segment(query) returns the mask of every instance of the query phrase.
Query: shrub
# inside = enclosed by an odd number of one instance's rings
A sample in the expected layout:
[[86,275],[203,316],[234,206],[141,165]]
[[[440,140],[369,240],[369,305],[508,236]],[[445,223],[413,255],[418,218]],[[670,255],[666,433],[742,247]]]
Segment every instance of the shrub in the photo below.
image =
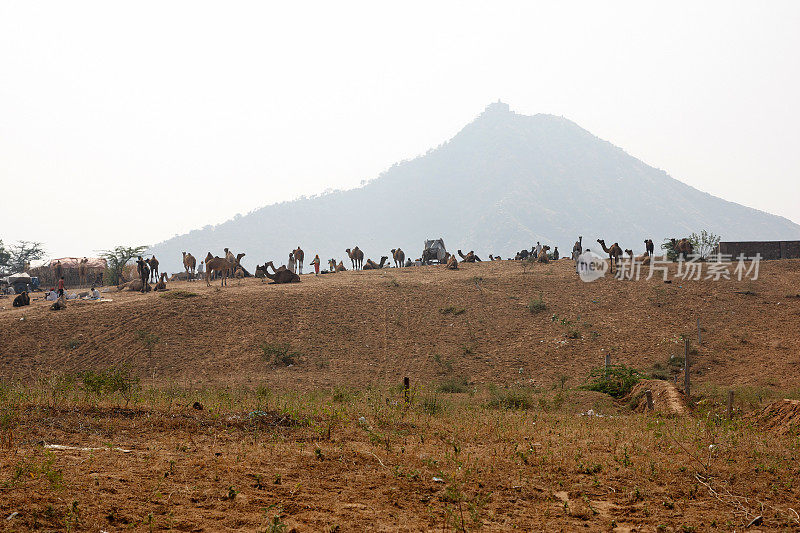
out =
[[422,399],[422,408],[423,412],[430,415],[434,415],[441,412],[445,409],[446,405],[435,396],[429,396]]
[[280,366],[287,366],[296,364],[296,358],[300,356],[299,352],[293,351],[288,343],[273,344],[264,341],[261,345],[263,356],[266,360]]
[[528,308],[531,313],[534,314],[541,312],[546,311],[547,307],[543,299],[541,291],[537,299],[533,299],[529,301]]
[[488,407],[495,408],[523,410],[528,410],[532,408],[533,404],[527,391],[519,388],[504,390],[496,390],[492,391],[492,395],[488,403]]
[[99,371],[90,370],[83,373],[81,377],[84,389],[88,394],[92,394],[98,398],[104,395],[111,394],[118,392],[129,402],[131,395],[139,387],[139,378],[131,374],[128,368],[124,367],[112,367]]
[[615,398],[619,398],[628,394],[637,382],[641,380],[642,376],[637,370],[621,365],[614,365],[607,367],[599,367],[592,370],[586,384],[580,387],[580,389],[601,392],[610,395]]

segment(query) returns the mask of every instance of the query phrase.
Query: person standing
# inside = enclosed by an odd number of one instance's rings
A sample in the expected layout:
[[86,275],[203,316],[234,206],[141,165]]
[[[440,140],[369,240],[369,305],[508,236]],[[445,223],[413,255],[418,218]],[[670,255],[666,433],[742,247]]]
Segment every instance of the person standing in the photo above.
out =
[[59,280],[58,285],[58,296],[61,297],[64,295],[65,283],[65,279],[63,275],[62,275]]
[[538,258],[538,257],[542,250],[542,246],[538,240],[534,250],[534,258]]
[[314,258],[311,263],[314,267],[315,271],[315,276],[319,276],[320,264],[320,259],[318,253]]
[[287,268],[290,272],[295,273],[296,273],[296,262],[293,253],[289,253],[289,258],[287,264]]

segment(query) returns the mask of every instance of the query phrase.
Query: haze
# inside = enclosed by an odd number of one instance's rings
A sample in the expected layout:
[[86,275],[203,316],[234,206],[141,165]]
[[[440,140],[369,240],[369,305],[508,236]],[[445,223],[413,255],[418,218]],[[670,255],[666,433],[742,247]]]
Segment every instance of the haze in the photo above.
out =
[[[5,204],[0,214],[0,237],[6,244],[19,239],[43,241],[50,257],[85,255],[120,244],[150,244],[282,200],[360,185],[398,161],[414,157],[448,139],[490,103],[501,99],[518,112],[560,114],[687,184],[726,199],[800,221],[800,110],[799,3],[674,2],[556,3],[458,3],[407,2],[392,6],[376,3],[267,3],[141,2],[126,5],[104,2],[6,2],[0,9],[0,176]],[[297,225],[325,225],[325,220],[296,220]]]

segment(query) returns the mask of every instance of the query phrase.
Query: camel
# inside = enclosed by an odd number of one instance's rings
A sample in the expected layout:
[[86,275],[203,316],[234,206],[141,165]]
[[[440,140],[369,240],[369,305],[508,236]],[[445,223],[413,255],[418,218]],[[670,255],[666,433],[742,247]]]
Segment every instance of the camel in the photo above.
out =
[[302,275],[303,264],[304,258],[304,251],[298,246],[293,252],[294,257],[298,270],[298,274]]
[[653,256],[654,254],[654,244],[652,240],[653,239],[646,239],[644,241],[646,248],[646,252],[648,256]]
[[621,248],[618,243],[615,242],[610,248],[606,247],[604,240],[598,239],[597,241],[601,246],[604,252],[608,254],[610,259],[610,272],[613,272],[614,265],[618,264],[619,260],[623,253]]
[[351,260],[353,270],[358,270],[359,268],[363,268],[363,261],[364,255],[362,251],[356,245],[352,250],[349,248],[345,250]]
[[329,262],[329,268],[331,273],[341,272],[346,271],[346,269],[341,261],[337,264],[335,260],[336,259],[330,259]]
[[693,245],[689,240],[685,238],[678,240],[671,238],[670,242],[675,253],[679,259],[682,255],[684,259],[693,254]]
[[121,291],[125,290],[135,292],[149,292],[153,289],[150,284],[146,283],[143,291],[143,285],[141,279],[135,279],[128,282],[124,282],[117,287],[118,290]]
[[152,281],[157,281],[159,278],[159,262],[153,254],[151,259],[147,260],[150,267],[150,274]]
[[458,262],[455,255],[449,255],[448,260],[447,258],[446,268],[452,270],[457,270],[458,268]]
[[196,260],[193,255],[184,251],[183,254],[183,262],[186,273],[190,275],[190,279],[194,278],[196,266]]
[[[270,261],[264,264],[264,273],[266,277],[272,280],[271,284],[279,284],[300,282],[300,277],[296,273],[292,272],[283,266],[276,270],[272,261]],[[272,267],[274,274],[270,274],[267,269],[268,267]]]
[[651,256],[649,252],[647,252],[635,258],[633,251],[629,249],[625,249],[625,253],[629,256],[631,263],[637,262],[643,265],[650,265]]
[[379,264],[375,262],[368,258],[366,265],[364,265],[363,270],[372,269],[382,269],[385,263],[388,259],[388,256],[382,256]]
[[474,251],[470,251],[465,256],[460,249],[458,251],[457,249],[458,255],[462,258],[462,262],[471,263],[477,262],[481,262],[481,259],[475,255]]
[[56,261],[56,263],[55,264],[51,264],[51,273],[53,274],[54,278],[54,282],[58,282],[63,275],[63,268],[60,262],[61,261]]
[[66,308],[67,307],[67,303],[66,296],[62,295],[52,304],[51,309],[52,310],[61,310]]
[[87,270],[88,258],[84,257],[79,263],[78,267],[79,283],[82,288],[86,282]]
[[255,271],[254,276],[257,278],[261,278],[263,282],[263,280],[266,276],[266,265],[257,265]]
[[532,255],[527,249],[524,249],[516,253],[514,260],[524,260],[528,258],[528,257]]
[[13,307],[21,307],[25,306],[30,305],[30,299],[27,291],[23,291],[18,295],[15,298],[12,303]]
[[391,250],[392,256],[396,267],[399,268],[404,266],[405,260],[405,253],[399,248]]
[[544,245],[539,253],[537,257],[537,262],[544,263],[549,263],[548,251],[550,247],[546,245]]
[[206,280],[207,286],[210,286],[210,279],[212,272],[218,273],[222,275],[221,286],[227,286],[227,279],[233,265],[227,258],[214,257],[209,251],[205,259],[206,271]]
[[161,273],[160,278],[160,279],[156,284],[153,290],[156,291],[166,291],[168,290],[166,286],[167,277],[167,273]]
[[237,280],[237,284],[240,285],[241,283],[241,279],[245,277],[244,269],[240,266],[238,266],[234,272],[234,276]]

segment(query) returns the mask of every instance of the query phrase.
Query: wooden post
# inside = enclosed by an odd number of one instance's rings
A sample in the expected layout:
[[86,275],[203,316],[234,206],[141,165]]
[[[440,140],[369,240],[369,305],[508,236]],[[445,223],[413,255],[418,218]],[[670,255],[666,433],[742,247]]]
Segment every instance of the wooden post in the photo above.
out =
[[611,357],[610,353],[606,353],[605,356],[605,360],[604,364],[606,373],[611,365]]
[[727,407],[727,413],[728,419],[732,419],[733,413],[733,405],[734,393],[731,389],[729,392],[728,390]]
[[403,392],[405,401],[407,404],[410,403],[410,381],[409,377],[404,377],[403,386]]
[[690,400],[690,367],[689,344],[689,339],[685,337],[685,374],[684,378],[685,394],[688,402]]
[[645,391],[647,404],[647,410],[649,411],[653,411],[654,409],[653,398],[652,391],[648,389],[648,390]]
[[701,345],[702,343],[701,328],[700,324],[700,320],[701,319],[697,318],[697,326],[698,340],[698,344]]

